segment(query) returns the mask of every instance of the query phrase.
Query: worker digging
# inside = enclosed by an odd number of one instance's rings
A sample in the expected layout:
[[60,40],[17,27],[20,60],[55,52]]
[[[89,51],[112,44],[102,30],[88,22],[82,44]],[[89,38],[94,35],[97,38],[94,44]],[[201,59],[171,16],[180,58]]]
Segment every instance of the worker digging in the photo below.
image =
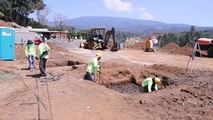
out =
[[96,71],[100,72],[100,67],[102,66],[98,65],[98,64],[100,60],[102,55],[104,54],[101,53],[96,53],[96,56],[91,59],[88,64],[86,70],[86,76],[87,80],[89,80],[95,82],[95,72],[98,72]]
[[158,85],[161,81],[160,78],[156,77],[149,77],[145,79],[144,80],[141,84],[141,85],[143,92],[148,92],[157,91],[158,89]]

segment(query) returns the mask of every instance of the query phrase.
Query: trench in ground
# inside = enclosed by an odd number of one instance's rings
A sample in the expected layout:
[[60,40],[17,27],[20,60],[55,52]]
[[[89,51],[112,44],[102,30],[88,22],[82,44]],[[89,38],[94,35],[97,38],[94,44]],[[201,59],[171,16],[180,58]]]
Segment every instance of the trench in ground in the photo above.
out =
[[141,87],[132,83],[123,83],[125,84],[120,84],[109,86],[107,88],[117,91],[121,93],[128,94],[136,94],[143,93],[143,90],[142,92]]
[[[117,91],[124,94],[139,94],[144,93],[143,91],[140,83],[136,83],[134,80],[134,79],[131,78],[130,82],[123,82],[119,84],[106,85],[107,88]],[[169,82],[169,79],[165,77],[162,77],[161,80],[162,82],[161,83],[163,84],[159,85],[158,86],[159,90],[163,89],[167,87],[173,84],[173,83],[171,84],[171,82]]]
[[[107,76],[119,76],[121,74],[125,74],[127,75],[124,75],[126,78],[127,79],[116,83],[102,83],[101,85],[105,86],[109,89],[111,89],[119,92],[125,94],[136,94],[143,93],[140,83],[137,83],[135,78],[131,74],[130,77],[126,74],[132,73],[129,71],[124,70],[122,71],[117,73],[111,72],[106,72],[107,74]],[[48,61],[47,66],[48,67],[57,67],[70,66],[75,67],[75,66],[84,64],[83,62],[79,61],[71,60],[57,59],[53,61]],[[168,86],[172,84],[169,84],[169,78],[164,76],[161,76],[162,83],[163,82]],[[150,72],[149,74],[149,72],[145,74],[147,75],[142,74],[141,76],[150,76],[154,73]],[[159,90],[165,88],[163,87],[161,85]],[[118,78],[116,77],[112,78],[116,80]],[[107,79],[106,77],[104,81],[107,81],[108,77]],[[83,69],[82,71],[84,71]]]
[[82,65],[83,63],[78,61],[72,60],[71,60],[57,59],[53,61],[48,61],[46,66],[49,67],[57,67],[70,66],[75,67],[75,65]]
[[[102,81],[104,82],[99,83],[110,89],[117,91],[121,93],[128,94],[137,94],[144,93],[144,91],[142,89],[141,84],[142,80],[148,77],[157,77],[161,78],[161,84],[158,85],[159,90],[166,88],[166,87],[174,84],[173,77],[169,75],[177,73],[178,74],[183,73],[180,71],[173,71],[178,69],[174,68],[171,68],[167,66],[162,65],[148,66],[141,68],[143,69],[137,68],[134,67],[136,66],[121,65],[107,64],[106,69],[104,72],[106,74],[102,75]],[[172,69],[171,71],[172,73],[163,70],[169,70]]]

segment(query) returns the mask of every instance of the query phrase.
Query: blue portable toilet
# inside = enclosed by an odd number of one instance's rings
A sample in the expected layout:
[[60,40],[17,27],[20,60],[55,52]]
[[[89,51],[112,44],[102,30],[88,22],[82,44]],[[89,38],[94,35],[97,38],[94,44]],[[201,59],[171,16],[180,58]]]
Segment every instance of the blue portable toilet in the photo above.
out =
[[0,60],[15,60],[15,31],[13,29],[5,27],[0,27]]

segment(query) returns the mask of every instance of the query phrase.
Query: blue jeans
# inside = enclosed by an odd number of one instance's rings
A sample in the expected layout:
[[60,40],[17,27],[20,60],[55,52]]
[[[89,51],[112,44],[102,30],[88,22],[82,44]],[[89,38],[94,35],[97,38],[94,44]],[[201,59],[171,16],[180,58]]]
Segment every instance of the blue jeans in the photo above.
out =
[[88,80],[95,82],[95,78],[94,73],[92,73],[86,72],[86,76]]
[[35,57],[31,55],[29,55],[28,58],[29,63],[29,67],[27,68],[31,69],[35,69],[34,60],[35,62]]

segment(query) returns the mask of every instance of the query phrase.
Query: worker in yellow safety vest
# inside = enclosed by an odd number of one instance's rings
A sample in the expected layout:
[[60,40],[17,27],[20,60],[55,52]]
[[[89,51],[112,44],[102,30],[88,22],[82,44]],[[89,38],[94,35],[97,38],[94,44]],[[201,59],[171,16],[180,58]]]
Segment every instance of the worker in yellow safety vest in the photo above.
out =
[[141,84],[141,86],[144,92],[148,92],[157,91],[158,89],[158,85],[161,81],[160,78],[156,77],[151,77],[144,79],[144,80]]
[[25,54],[28,59],[29,63],[29,65],[28,69],[31,70],[35,69],[35,64],[34,64],[36,53],[35,46],[32,39],[28,39],[27,43],[25,47]]
[[96,71],[100,72],[100,65],[98,65],[99,60],[101,59],[102,53],[96,53],[96,56],[90,60],[87,66],[86,71],[86,78],[91,81],[95,82],[95,72],[98,72]]
[[42,39],[42,43],[39,44],[38,49],[37,59],[39,59],[39,69],[41,73],[41,76],[39,77],[46,77],[46,75],[47,75],[45,71],[46,71],[46,62],[49,57],[48,52],[50,49],[50,48],[46,43],[47,39],[45,37]]

